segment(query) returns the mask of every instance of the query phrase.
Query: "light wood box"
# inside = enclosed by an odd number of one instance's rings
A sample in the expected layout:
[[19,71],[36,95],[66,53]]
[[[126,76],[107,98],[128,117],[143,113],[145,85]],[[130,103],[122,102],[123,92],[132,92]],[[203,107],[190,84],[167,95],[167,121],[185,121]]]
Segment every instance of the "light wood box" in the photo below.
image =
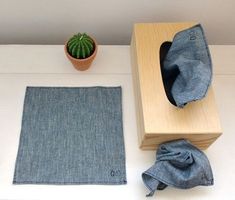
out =
[[207,149],[222,133],[221,127],[216,105],[212,87],[210,87],[206,97],[202,100],[190,103],[183,108],[178,108],[171,104],[168,99],[165,92],[161,76],[160,59],[159,51],[162,44],[167,41],[172,41],[175,34],[180,31],[195,25],[195,23],[188,22],[190,23],[139,23],[134,25],[134,28],[131,43],[131,62],[132,66],[133,82],[135,97],[139,144],[140,148],[144,150],[155,150],[161,143],[172,140],[185,138],[192,142],[196,146],[201,149]]

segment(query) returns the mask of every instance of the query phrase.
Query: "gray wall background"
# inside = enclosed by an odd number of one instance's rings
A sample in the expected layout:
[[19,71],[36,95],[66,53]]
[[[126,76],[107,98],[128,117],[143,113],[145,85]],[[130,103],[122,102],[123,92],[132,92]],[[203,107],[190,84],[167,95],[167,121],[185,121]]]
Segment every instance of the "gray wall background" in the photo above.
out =
[[235,0],[0,0],[0,44],[62,44],[72,34],[78,32],[87,32],[96,38],[99,44],[129,44],[133,25],[136,22],[166,22],[189,21],[198,21],[202,23],[206,32],[209,44],[235,44]]

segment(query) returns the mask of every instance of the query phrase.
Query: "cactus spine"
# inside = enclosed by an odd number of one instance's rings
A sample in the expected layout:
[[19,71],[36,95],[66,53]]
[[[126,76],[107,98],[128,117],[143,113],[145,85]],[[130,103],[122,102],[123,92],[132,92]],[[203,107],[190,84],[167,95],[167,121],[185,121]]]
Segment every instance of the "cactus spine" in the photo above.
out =
[[80,59],[84,59],[90,56],[94,52],[95,46],[95,45],[92,39],[85,33],[81,34],[82,33],[79,33],[70,38],[67,45],[67,49],[70,55],[75,58]]

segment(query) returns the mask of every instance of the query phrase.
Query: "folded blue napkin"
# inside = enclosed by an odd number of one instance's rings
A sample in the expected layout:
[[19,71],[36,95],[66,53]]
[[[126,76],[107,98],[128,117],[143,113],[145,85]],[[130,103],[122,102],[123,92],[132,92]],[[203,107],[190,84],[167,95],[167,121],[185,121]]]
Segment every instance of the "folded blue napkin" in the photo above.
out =
[[208,186],[213,184],[213,176],[211,167],[209,162],[205,154],[200,150],[191,144],[189,141],[183,139],[165,143],[160,145],[157,151],[156,160],[155,164],[143,173],[142,176],[143,181],[146,186],[151,192],[146,196],[152,196],[156,190],[162,190],[169,186],[170,186],[182,189],[186,189],[201,185]]
[[19,148],[15,168],[13,184],[113,184],[126,184],[125,154],[123,133],[122,116],[122,98],[121,87],[28,87],[26,91]]

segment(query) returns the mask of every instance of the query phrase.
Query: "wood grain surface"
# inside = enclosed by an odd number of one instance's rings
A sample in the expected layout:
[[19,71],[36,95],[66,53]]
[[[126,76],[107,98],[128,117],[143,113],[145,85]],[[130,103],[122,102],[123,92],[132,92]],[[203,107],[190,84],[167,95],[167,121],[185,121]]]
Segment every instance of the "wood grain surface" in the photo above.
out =
[[169,102],[165,92],[161,75],[160,56],[159,54],[161,45],[167,41],[172,41],[175,34],[196,24],[192,22],[187,22],[185,23],[145,23],[135,24],[132,37],[131,46],[131,60],[135,98],[139,140],[140,149],[156,149],[158,145],[166,141],[184,138],[188,139],[200,149],[205,149],[217,139],[222,133],[221,127],[212,86],[210,87],[206,97],[202,100],[190,103],[182,109],[176,107]]

